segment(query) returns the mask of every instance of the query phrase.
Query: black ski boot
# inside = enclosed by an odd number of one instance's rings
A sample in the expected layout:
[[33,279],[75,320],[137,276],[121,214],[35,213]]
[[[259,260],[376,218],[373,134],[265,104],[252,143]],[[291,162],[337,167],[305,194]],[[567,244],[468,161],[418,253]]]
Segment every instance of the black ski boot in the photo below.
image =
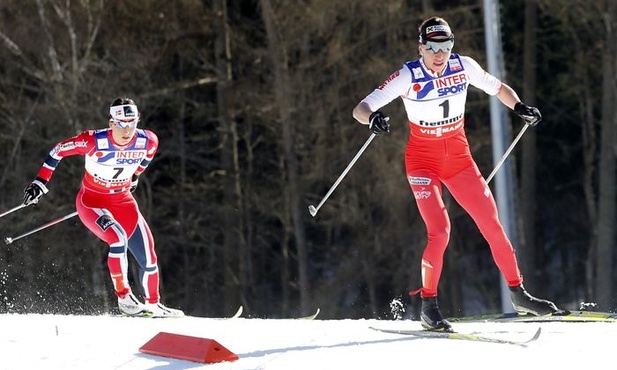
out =
[[520,314],[530,314],[536,316],[540,316],[563,312],[558,309],[554,303],[550,301],[534,297],[527,292],[522,284],[515,287],[509,287],[511,294],[511,301],[516,312]]
[[450,324],[442,315],[439,309],[437,301],[437,297],[428,297],[426,298],[422,298],[422,303],[420,319],[422,327],[426,330],[432,331],[436,331],[453,332],[452,328]]

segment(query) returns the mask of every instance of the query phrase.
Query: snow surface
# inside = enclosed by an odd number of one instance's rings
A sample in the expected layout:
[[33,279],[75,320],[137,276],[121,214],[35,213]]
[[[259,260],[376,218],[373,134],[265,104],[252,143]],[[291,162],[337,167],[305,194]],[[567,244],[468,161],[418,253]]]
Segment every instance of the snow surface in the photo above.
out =
[[[78,370],[113,369],[146,369],[167,370],[190,369],[228,370],[247,369],[287,370],[304,369],[318,370],[325,369],[462,369],[538,369],[542,368],[563,369],[615,368],[615,342],[617,338],[617,323],[455,323],[454,328],[460,332],[480,332],[487,336],[522,340],[531,337],[538,327],[542,327],[542,334],[538,340],[523,347],[513,345],[442,339],[430,339],[376,332],[370,326],[411,329],[420,329],[419,321],[353,320],[229,319],[221,319],[189,317],[160,319],[111,316],[83,316],[2,314],[0,318],[0,370],[47,369]],[[215,340],[225,348],[239,356],[237,361],[208,364],[140,353],[139,349],[160,332]]]

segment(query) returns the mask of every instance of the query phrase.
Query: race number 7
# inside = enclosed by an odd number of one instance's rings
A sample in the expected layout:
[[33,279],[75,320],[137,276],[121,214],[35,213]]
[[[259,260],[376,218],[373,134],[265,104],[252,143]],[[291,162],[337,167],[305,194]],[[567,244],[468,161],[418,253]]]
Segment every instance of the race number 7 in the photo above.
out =
[[117,168],[113,168],[116,172],[114,176],[111,178],[116,179],[120,176],[119,175],[123,172],[123,167],[115,167]]

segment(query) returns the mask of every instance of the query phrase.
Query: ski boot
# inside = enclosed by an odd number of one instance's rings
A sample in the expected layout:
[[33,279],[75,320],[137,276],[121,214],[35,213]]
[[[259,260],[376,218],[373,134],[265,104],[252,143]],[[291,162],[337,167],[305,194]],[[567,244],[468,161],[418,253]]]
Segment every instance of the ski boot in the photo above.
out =
[[118,297],[118,307],[120,311],[123,315],[130,316],[152,316],[152,312],[146,308],[146,306],[137,299],[132,293],[128,293],[123,297]]
[[516,312],[520,314],[530,314],[536,316],[540,316],[563,312],[558,309],[554,303],[550,301],[534,297],[527,292],[522,284],[515,287],[509,287],[511,295],[511,302]]
[[422,327],[426,330],[430,331],[434,331],[453,332],[451,325],[442,315],[439,309],[437,301],[437,297],[425,297],[427,298],[422,298],[422,302],[420,319]]

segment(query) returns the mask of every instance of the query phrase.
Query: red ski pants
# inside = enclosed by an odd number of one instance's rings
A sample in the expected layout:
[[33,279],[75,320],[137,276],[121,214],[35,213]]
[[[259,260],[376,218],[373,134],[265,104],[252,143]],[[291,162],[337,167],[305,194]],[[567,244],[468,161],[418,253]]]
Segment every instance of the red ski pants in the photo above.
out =
[[442,198],[442,183],[446,186],[453,197],[472,218],[489,245],[494,261],[510,286],[519,285],[522,281],[514,250],[499,221],[496,203],[490,190],[471,156],[466,138],[462,135],[447,139],[430,141],[410,139],[406,153],[406,170],[408,179],[420,213],[426,225],[428,237],[422,260],[422,282],[421,297],[436,297],[443,266],[443,257],[449,240],[451,225],[447,210]]
[[150,228],[141,214],[134,198],[129,191],[116,194],[100,194],[86,189],[82,186],[76,200],[76,207],[82,223],[101,240],[109,244],[109,249],[107,261],[109,270],[114,287],[117,296],[121,297],[131,292],[128,276],[128,250],[134,256],[139,268],[139,277],[145,300],[151,303],[156,303],[160,300],[159,289],[159,272],[153,237]]

